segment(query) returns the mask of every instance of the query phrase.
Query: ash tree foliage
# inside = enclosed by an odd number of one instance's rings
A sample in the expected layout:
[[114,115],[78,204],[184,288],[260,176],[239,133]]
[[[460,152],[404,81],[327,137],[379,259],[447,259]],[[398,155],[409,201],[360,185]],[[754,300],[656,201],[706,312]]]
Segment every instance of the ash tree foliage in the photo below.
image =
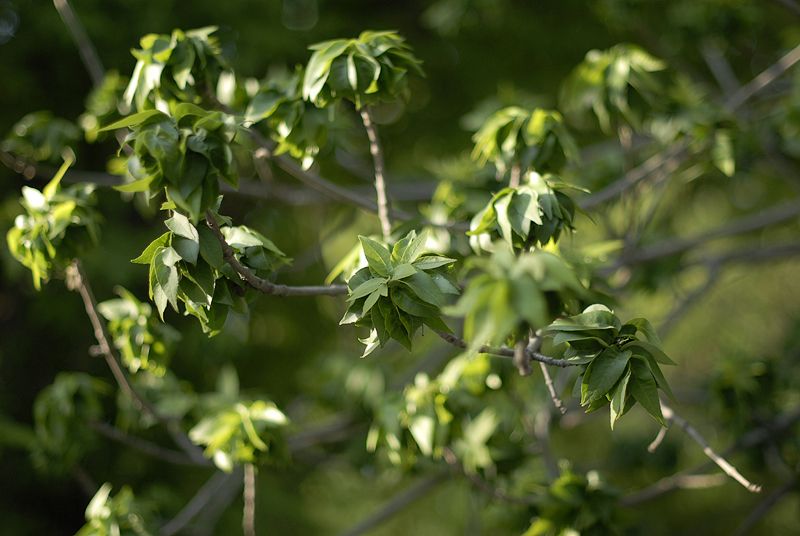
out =
[[[549,477],[531,470],[531,459],[551,463],[552,454],[525,447],[533,400],[520,392],[537,388],[550,393],[534,402],[546,410],[607,412],[612,431],[632,409],[650,416],[660,428],[679,422],[729,477],[755,489],[732,465],[712,451],[703,437],[671,408],[677,401],[665,375],[666,367],[675,365],[648,318],[619,319],[608,273],[599,267],[607,252],[633,247],[630,236],[587,250],[576,246],[573,234],[600,224],[580,215],[595,199],[584,186],[596,186],[589,172],[582,176],[582,132],[592,128],[626,143],[638,135],[662,151],[680,143],[681,157],[710,162],[727,176],[735,172],[732,138],[724,111],[705,111],[697,90],[661,60],[637,46],[624,44],[589,52],[565,79],[556,109],[517,105],[495,107],[474,134],[470,158],[454,160],[438,169],[443,178],[421,217],[397,209],[390,199],[378,118],[381,107],[415,99],[413,78],[424,76],[423,62],[399,33],[367,30],[354,39],[338,39],[310,45],[307,62],[258,81],[235,70],[213,27],[144,36],[132,53],[137,62],[129,78],[111,73],[95,90],[80,121],[87,142],[118,149],[107,156],[122,197],[143,207],[165,226],[132,256],[147,296],[121,288],[97,304],[80,259],[115,215],[97,203],[92,184],[63,181],[76,160],[79,126],[42,112],[24,116],[4,142],[3,149],[31,161],[63,164],[45,188],[23,187],[22,209],[6,236],[12,256],[29,269],[35,289],[59,277],[80,294],[98,342],[91,352],[105,360],[119,389],[116,398],[110,382],[79,371],[62,373],[36,398],[34,459],[42,471],[64,474],[95,450],[99,431],[128,437],[161,427],[176,445],[151,447],[184,465],[207,466],[245,481],[244,531],[253,534],[253,476],[295,463],[290,408],[278,407],[268,395],[241,391],[233,362],[219,374],[216,391],[202,393],[170,368],[173,355],[181,351],[180,332],[169,325],[180,315],[192,318],[209,338],[247,322],[250,309],[261,294],[336,301],[343,333],[365,345],[360,357],[380,361],[395,342],[414,355],[435,345],[454,350],[442,367],[420,363],[402,385],[391,387],[375,376],[348,377],[369,423],[361,450],[382,466],[409,473],[447,473],[491,494],[514,512],[514,531],[528,535],[615,534],[630,526],[621,492],[595,471],[580,472],[581,459],[552,466]],[[372,157],[375,193],[359,203],[379,216],[347,239],[353,248],[323,284],[288,286],[280,282],[293,265],[291,240],[278,234],[271,236],[228,215],[236,192],[258,166],[279,168],[330,193],[339,191],[321,175],[319,158],[335,143],[344,148],[356,143]],[[177,514],[135,499],[135,487],[104,482],[88,504],[82,535],[173,533]],[[347,350],[352,371],[363,370],[358,353]]]

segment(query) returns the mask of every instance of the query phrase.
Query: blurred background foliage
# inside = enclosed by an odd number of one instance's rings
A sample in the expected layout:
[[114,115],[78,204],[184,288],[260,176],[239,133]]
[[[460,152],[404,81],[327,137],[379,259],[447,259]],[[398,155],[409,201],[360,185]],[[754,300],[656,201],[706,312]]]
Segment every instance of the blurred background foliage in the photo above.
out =
[[[438,0],[431,2],[292,0],[261,2],[77,0],[73,4],[108,69],[128,76],[135,62],[129,51],[145,33],[219,25],[225,54],[240,75],[259,78],[307,61],[309,45],[329,38],[354,36],[365,29],[397,29],[423,61],[426,78],[412,80],[412,97],[403,113],[388,106],[378,110],[394,198],[414,209],[436,189],[430,177],[474,176],[465,161],[472,133],[492,111],[511,105],[557,108],[561,84],[588,51],[633,42],[665,62],[693,84],[684,97],[712,108],[800,42],[800,10],[792,0],[598,0],[588,1]],[[344,304],[327,298],[262,298],[251,304],[250,319],[233,319],[221,335],[209,340],[193,320],[173,315],[168,320],[182,335],[173,350],[170,369],[200,392],[213,392],[227,363],[236,366],[242,393],[266,393],[298,427],[346,413],[350,422],[335,445],[300,450],[293,463],[264,467],[258,479],[257,525],[272,534],[335,534],[365,518],[419,477],[393,467],[365,450],[373,407],[414,381],[407,373],[420,359],[433,376],[456,351],[427,335],[412,355],[393,344],[364,361],[351,330],[337,326]],[[701,244],[691,255],[739,252],[738,260],[709,269],[700,263],[686,270],[679,254],[613,271],[620,317],[647,316],[659,325],[669,354],[680,365],[667,371],[682,413],[720,449],[778,416],[798,410],[800,370],[800,263],[789,256],[751,263],[759,246],[795,241],[800,230],[796,216],[773,226]],[[0,514],[5,534],[72,534],[83,524],[86,505],[100,483],[128,484],[146,507],[169,519],[206,480],[210,470],[169,465],[97,436],[77,463],[70,459],[59,472],[36,463],[33,399],[64,370],[108,377],[104,363],[86,351],[95,341],[78,297],[56,281],[36,293],[25,270],[2,248],[0,303]],[[661,201],[640,241],[647,246],[675,236],[692,236],[797,196],[800,189],[800,72],[795,70],[729,118],[735,166],[727,175],[710,165],[682,168],[677,179],[578,217],[576,243],[585,246],[619,236],[632,217]],[[30,0],[0,0],[0,131],[7,133],[24,114],[46,110],[75,124],[87,109],[101,118],[109,105],[85,100],[92,86],[72,41],[52,4]],[[372,216],[301,190],[283,176],[274,178],[275,201],[230,196],[224,208],[237,222],[263,231],[296,263],[280,274],[285,283],[317,283],[355,244],[355,236],[365,228],[378,231]],[[705,460],[698,447],[674,429],[654,455],[646,450],[658,427],[642,412],[634,412],[610,434],[604,416],[573,411],[552,428],[551,448],[554,458],[571,460],[575,474],[596,470],[622,495]],[[373,534],[515,534],[531,522],[527,507],[495,501],[463,479],[452,478],[375,530]],[[679,491],[621,511],[623,526],[633,534],[730,534],[762,499],[727,481],[709,489]],[[147,293],[145,269],[128,261],[162,231],[159,220],[110,189],[98,189],[99,207],[105,218],[100,245],[83,259],[100,300],[112,299],[119,284],[143,299]],[[741,470],[771,491],[799,474],[800,436],[795,432],[733,456]],[[574,130],[587,161],[569,180],[594,191],[611,182],[626,166],[625,155],[596,129]],[[328,176],[371,195],[367,149],[359,134],[340,134],[319,159]],[[17,194],[24,183],[42,187],[44,180],[0,168],[0,228],[6,230],[20,211]],[[791,534],[800,526],[800,495],[796,492],[782,500],[756,528],[755,534]],[[104,170],[116,144],[108,140],[96,145],[79,144],[77,170]],[[75,387],[88,393],[80,400],[99,415],[114,401],[102,394],[110,387],[77,376]],[[541,381],[515,377],[509,365],[501,379],[539,405],[550,404]],[[200,515],[194,534],[238,532],[242,501],[238,498],[211,530]],[[546,472],[536,455],[525,466],[529,481],[503,483],[522,494],[540,490]],[[36,158],[58,164],[59,146],[81,133],[66,122],[47,143],[54,146]],[[648,125],[649,136],[681,125]],[[445,205],[456,193],[444,189],[435,194]],[[21,142],[5,149],[32,157]],[[585,479],[566,472],[561,479],[585,485]],[[33,130],[43,116],[34,114],[24,123]],[[156,431],[144,431],[153,440],[165,439]]]

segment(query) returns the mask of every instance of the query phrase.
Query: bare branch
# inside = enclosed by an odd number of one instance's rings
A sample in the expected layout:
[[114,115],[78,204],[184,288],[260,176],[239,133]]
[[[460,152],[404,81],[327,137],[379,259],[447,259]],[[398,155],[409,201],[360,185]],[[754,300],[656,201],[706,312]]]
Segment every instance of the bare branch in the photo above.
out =
[[268,295],[283,296],[314,296],[325,295],[330,296],[345,295],[348,291],[346,285],[310,286],[290,286],[272,283],[259,277],[248,268],[241,264],[236,258],[234,250],[227,242],[219,227],[215,217],[211,211],[206,211],[206,222],[219,241],[222,248],[225,261],[238,273],[244,282],[254,289]]
[[191,459],[195,460],[199,464],[207,465],[211,463],[203,456],[201,449],[194,445],[175,420],[162,415],[145,399],[134,389],[122,368],[120,360],[114,348],[111,344],[105,326],[98,313],[96,300],[80,262],[76,260],[69,267],[67,273],[67,286],[72,290],[76,290],[82,298],[86,312],[94,329],[94,334],[102,354],[110,370],[121,390],[143,411],[150,415],[165,426],[173,439]]
[[116,442],[126,445],[152,457],[177,465],[202,466],[206,466],[211,465],[207,462],[201,464],[181,452],[166,448],[154,443],[138,437],[130,435],[113,426],[107,424],[103,422],[94,421],[89,423],[90,427],[102,435]]
[[179,513],[161,528],[160,533],[163,536],[171,536],[183,530],[198,514],[204,510],[221,489],[232,481],[241,482],[242,476],[242,470],[237,468],[231,473],[215,472],[211,477],[198,491],[195,495]]
[[255,477],[255,468],[253,464],[249,463],[244,465],[243,492],[243,516],[242,523],[244,536],[256,536],[255,523],[255,502],[256,498]]
[[[800,419],[800,407],[792,411],[779,416],[771,422],[759,428],[752,430],[741,437],[737,441],[722,452],[721,456],[727,457],[739,450],[756,447],[761,444],[774,439],[777,435],[785,432],[793,427]],[[710,460],[690,470],[666,477],[647,487],[624,498],[621,504],[633,505],[648,501],[680,488],[680,484],[686,477],[698,472],[711,470],[715,464]],[[722,474],[718,476],[725,478]]]
[[684,314],[705,294],[713,288],[720,276],[720,269],[718,264],[712,264],[709,269],[705,282],[684,296],[670,311],[659,327],[659,332],[664,339]]
[[700,46],[700,51],[703,58],[711,73],[726,96],[731,95],[740,88],[740,84],[734,72],[719,46],[712,40],[709,39]]
[[552,378],[550,375],[549,371],[544,363],[540,362],[539,364],[541,372],[542,372],[547,389],[554,406],[563,416],[567,411],[557,393],[554,386]]
[[647,502],[669,492],[681,489],[705,489],[722,485],[727,482],[727,478],[723,475],[719,474],[701,475],[690,475],[678,474],[660,480],[655,484],[635,493],[623,497],[620,501],[620,505],[629,507],[636,506],[642,503]]
[[725,107],[733,112],[758,93],[770,85],[783,74],[800,61],[800,44],[791,50],[772,65],[766,69],[732,95],[725,103]]
[[377,198],[378,217],[380,221],[384,241],[389,242],[391,235],[391,222],[389,212],[389,204],[386,192],[386,187],[384,173],[385,166],[382,148],[380,142],[377,130],[373,122],[368,108],[364,107],[359,110],[363,124],[368,136],[369,142],[370,152],[373,158],[375,187]]
[[692,439],[701,447],[705,455],[710,458],[713,462],[729,476],[738,482],[750,492],[757,493],[761,491],[761,486],[750,482],[732,465],[728,461],[713,450],[703,436],[687,421],[682,417],[674,412],[672,408],[662,402],[661,407],[664,418],[682,428],[687,434]]
[[678,238],[665,241],[655,245],[632,252],[624,258],[619,260],[618,265],[629,265],[642,263],[678,254],[713,240],[733,236],[750,232],[787,221],[800,215],[800,200],[796,199],[744,217],[701,234],[688,238]]
[[662,443],[666,436],[667,432],[669,428],[663,425],[659,430],[656,436],[652,442],[648,445],[647,449],[650,454],[654,453],[659,447]]
[[[565,360],[551,357],[526,349],[526,353],[530,360],[541,362],[545,364],[564,368],[572,366],[576,366],[576,364]],[[491,354],[499,357],[514,358],[514,349],[505,347],[493,347],[485,345],[479,348],[479,353]],[[469,346],[466,341],[452,334],[440,331],[436,331],[440,338],[456,347],[465,349]]]
[[800,16],[800,4],[794,0],[773,0],[780,4],[786,8],[794,14]]
[[100,86],[104,77],[104,69],[97,52],[86,31],[67,0],[53,0],[54,5],[64,23],[67,27],[79,51],[82,61],[92,80],[94,87]]
[[791,492],[795,491],[798,485],[798,478],[796,477],[787,481],[781,486],[775,490],[756,506],[756,507],[747,517],[735,533],[734,536],[742,536],[750,532],[769,512],[774,507]]
[[367,532],[389,519],[415,501],[421,498],[432,490],[437,486],[445,481],[448,475],[446,472],[441,472],[421,479],[388,501],[384,506],[374,513],[361,521],[351,528],[341,533],[341,536],[358,536]]

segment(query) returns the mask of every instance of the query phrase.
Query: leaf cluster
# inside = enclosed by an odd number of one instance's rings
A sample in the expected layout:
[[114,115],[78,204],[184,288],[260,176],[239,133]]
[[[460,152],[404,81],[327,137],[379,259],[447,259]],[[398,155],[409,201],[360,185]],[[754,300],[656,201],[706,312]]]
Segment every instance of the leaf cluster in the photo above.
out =
[[526,337],[530,329],[536,330],[547,326],[558,316],[576,307],[579,301],[587,292],[569,264],[561,258],[551,253],[538,250],[516,256],[506,249],[498,248],[491,257],[474,258],[470,260],[470,271],[475,272],[458,302],[445,311],[449,314],[464,318],[464,335],[470,341],[469,352],[476,353],[483,344],[502,344],[511,339]]
[[567,468],[550,486],[545,496],[538,504],[538,515],[523,536],[569,536],[576,534],[591,536],[602,536],[620,534],[617,504],[618,492],[603,482],[595,471],[591,471],[585,476],[576,474]]
[[674,397],[658,364],[672,365],[676,364],[661,350],[661,342],[651,324],[644,318],[633,319],[623,324],[611,310],[599,303],[588,307],[578,315],[554,321],[546,330],[547,335],[553,337],[553,343],[557,345],[567,343],[564,359],[582,366],[580,381],[576,383],[576,391],[580,389],[580,399],[588,414],[610,404],[610,421],[612,429],[616,421],[638,402],[656,421],[665,426],[659,399],[658,390],[665,392],[668,396]]
[[21,203],[26,212],[15,217],[14,226],[7,232],[7,244],[14,258],[31,270],[34,285],[37,290],[41,288],[42,281],[46,282],[54,271],[61,271],[88,246],[97,242],[99,231],[98,224],[100,217],[95,208],[94,185],[77,184],[62,188],[60,184],[68,166],[67,161],[53,179],[40,191],[27,186],[23,187]]
[[238,379],[233,368],[225,368],[221,373],[218,382],[217,392],[204,397],[201,403],[203,417],[189,432],[190,439],[197,444],[205,447],[204,454],[213,460],[216,466],[223,471],[231,472],[235,465],[256,462],[258,457],[268,454],[273,444],[281,440],[280,430],[288,424],[288,420],[284,413],[272,402],[264,399],[244,400],[240,398]]
[[124,288],[118,287],[116,291],[120,298],[105,301],[98,304],[98,312],[106,319],[108,330],[123,362],[133,374],[142,369],[158,376],[164,376],[170,355],[180,337],[179,332],[168,325],[158,322],[152,314],[151,306],[138,300],[134,295]]
[[359,237],[367,266],[354,273],[347,282],[349,294],[348,300],[349,306],[340,324],[354,324],[371,328],[370,336],[362,341],[366,346],[363,357],[392,338],[410,350],[413,336],[420,327],[426,325],[435,330],[450,331],[441,318],[440,308],[446,303],[448,295],[457,295],[459,291],[452,277],[452,266],[456,259],[425,253],[425,236],[412,231],[391,247],[364,236]]
[[[221,244],[211,229],[205,226],[195,227],[186,216],[176,212],[165,223],[169,230],[150,243],[141,254],[131,262],[149,265],[149,294],[162,318],[168,303],[177,313],[179,300],[183,305],[185,315],[195,316],[200,322],[203,331],[213,336],[221,330],[230,310],[244,314],[248,308],[243,298],[244,288],[240,278],[224,260]],[[244,226],[233,227],[226,225],[221,230],[238,260],[259,275],[267,275],[288,261],[280,250],[268,239],[256,231]]]
[[203,101],[206,92],[216,87],[216,82],[221,72],[228,66],[222,55],[219,43],[214,34],[217,30],[216,26],[184,31],[177,29],[170,35],[158,34],[148,34],[140,39],[140,48],[131,51],[137,61],[129,83],[123,95],[123,100],[127,106],[138,111],[154,108],[164,109],[168,103],[173,100],[197,104]]
[[41,468],[56,473],[70,471],[93,446],[95,435],[90,426],[90,422],[101,420],[103,415],[103,406],[101,398],[112,391],[106,383],[86,374],[61,372],[56,377],[52,384],[46,387],[37,395],[33,408],[34,423],[37,441],[32,454],[35,462]]
[[573,187],[557,181],[557,177],[550,175],[542,176],[535,172],[530,172],[526,176],[523,184],[515,188],[509,187],[504,188],[495,194],[483,209],[472,218],[468,234],[472,248],[477,252],[494,250],[499,238],[510,250],[519,250],[528,249],[533,246],[543,246],[552,240],[557,241],[563,232],[572,230],[576,206],[573,199],[562,190]]
[[150,511],[136,500],[132,491],[129,487],[123,486],[115,496],[111,496],[112,487],[111,483],[104,483],[89,502],[85,512],[86,524],[77,532],[75,536],[149,536],[157,533],[149,524]]
[[245,121],[268,126],[270,137],[278,144],[274,151],[276,155],[287,153],[296,159],[300,160],[304,169],[308,169],[327,140],[330,111],[322,110],[305,100],[302,95],[303,67],[298,67],[294,73],[281,77],[272,77],[260,86],[258,92],[254,95],[245,112]]
[[316,44],[309,47],[313,52],[305,70],[302,92],[303,98],[312,102],[319,107],[324,107],[343,98],[354,103],[357,109],[380,102],[408,98],[408,74],[412,73],[422,76],[421,62],[415,57],[403,38],[395,32],[389,31],[378,32],[364,31],[356,39],[337,39]]
[[649,103],[654,103],[662,93],[662,85],[653,74],[666,68],[664,63],[637,46],[629,44],[620,44],[605,50],[592,50],[587,53],[583,62],[574,69],[563,84],[560,96],[560,103],[567,116],[578,124],[585,124],[589,115],[593,113],[603,132],[610,133],[621,123],[625,123],[637,129],[641,122],[640,116],[631,105],[630,88],[634,90],[639,98]]
[[232,117],[217,111],[208,111],[189,103],[171,104],[170,115],[157,110],[148,110],[131,115],[103,128],[102,131],[124,128],[132,128],[124,142],[132,147],[134,153],[128,160],[128,172],[136,179],[132,182],[116,188],[122,192],[149,192],[152,197],[165,190],[170,208],[178,208],[189,216],[193,222],[197,222],[205,212],[215,204],[220,192],[219,179],[235,187],[239,185],[231,145],[238,129]]
[[516,165],[523,170],[532,169],[542,173],[549,172],[556,172],[568,161],[578,159],[578,152],[576,144],[564,125],[561,114],[555,111],[538,108],[531,110],[516,106],[501,109],[488,117],[481,127],[473,136],[474,146],[471,157],[481,165],[490,162],[503,174]]

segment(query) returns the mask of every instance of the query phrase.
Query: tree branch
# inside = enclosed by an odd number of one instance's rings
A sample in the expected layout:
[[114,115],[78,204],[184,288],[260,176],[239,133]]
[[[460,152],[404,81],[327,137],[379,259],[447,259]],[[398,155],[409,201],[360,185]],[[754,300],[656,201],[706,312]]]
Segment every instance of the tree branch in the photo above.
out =
[[374,513],[361,521],[351,528],[341,533],[340,536],[358,536],[367,532],[389,519],[415,501],[421,498],[432,490],[437,486],[445,481],[448,475],[447,472],[441,472],[421,479],[407,488],[384,504],[384,506]]
[[68,29],[77,47],[83,63],[92,81],[95,88],[101,85],[105,74],[104,69],[94,46],[80,21],[67,0],[53,0],[54,5],[64,23]]
[[684,430],[690,438],[694,440],[702,449],[705,455],[709,458],[724,472],[729,476],[738,482],[750,492],[757,493],[761,491],[761,486],[750,482],[732,465],[728,461],[713,450],[703,436],[687,421],[682,417],[674,412],[672,408],[662,402],[661,407],[665,419],[675,424]]
[[166,426],[167,430],[173,439],[190,458],[199,464],[206,465],[211,464],[203,455],[201,449],[194,445],[175,420],[162,415],[145,399],[134,389],[121,366],[119,357],[111,343],[104,324],[97,310],[97,302],[79,260],[75,260],[69,267],[67,271],[67,287],[78,292],[82,298],[87,315],[90,319],[99,348],[105,361],[121,390],[142,410]]
[[705,489],[722,485],[727,482],[727,478],[723,475],[719,474],[699,475],[674,475],[658,481],[657,483],[642,490],[626,496],[620,500],[620,505],[628,507],[637,506],[642,503],[647,502],[669,492],[681,489]]
[[219,227],[215,217],[211,211],[206,211],[206,222],[219,241],[222,248],[224,259],[240,276],[244,282],[252,288],[265,294],[279,296],[314,296],[325,295],[329,296],[346,295],[348,291],[346,285],[310,286],[290,286],[273,283],[259,277],[248,268],[241,264],[236,258],[234,250],[227,242]]
[[[640,165],[626,173],[623,177],[601,190],[578,201],[580,207],[587,210],[609,201],[620,195],[646,178],[653,172],[672,160],[676,159],[680,162],[686,157],[689,144],[689,140],[683,139],[666,149],[652,156]],[[724,102],[723,107],[730,112],[734,112],[757,94],[765,89],[797,63],[800,59],[800,44],[746,84],[742,86]]]
[[152,457],[177,465],[202,466],[209,466],[210,462],[198,464],[198,462],[181,452],[166,448],[154,443],[138,437],[130,435],[122,431],[115,427],[99,421],[94,421],[89,423],[90,427],[102,435],[116,442],[126,445]]
[[160,532],[161,536],[171,536],[179,532],[185,528],[191,520],[206,508],[211,501],[224,486],[232,481],[241,482],[242,476],[242,470],[237,468],[231,473],[215,472],[210,478],[198,491],[194,496],[178,514],[167,523],[161,527]]
[[[537,361],[545,364],[564,368],[572,366],[576,366],[576,364],[565,360],[551,357],[526,349],[526,354],[530,360]],[[479,348],[479,353],[491,354],[499,357],[514,358],[514,349],[505,347],[495,347],[484,345]],[[464,349],[468,348],[468,343],[462,339],[452,334],[440,331],[436,331],[440,338],[456,347]]]
[[545,364],[546,363],[539,362],[540,369],[543,375],[544,381],[551,399],[555,408],[560,414],[564,415],[567,411],[558,395],[554,386],[552,378]]
[[736,531],[734,536],[742,536],[750,532],[769,512],[775,506],[790,493],[796,489],[798,485],[798,477],[790,479],[766,497],[756,507],[747,517]]
[[256,498],[255,475],[255,466],[251,463],[244,464],[243,489],[243,514],[242,523],[244,536],[256,536],[255,521],[255,504]]
[[389,212],[389,204],[386,192],[386,187],[384,173],[385,166],[382,148],[380,142],[377,130],[373,122],[368,107],[362,107],[359,110],[369,141],[370,152],[372,156],[374,165],[374,171],[375,187],[377,198],[378,217],[380,221],[384,241],[388,243],[391,237],[391,222]]

